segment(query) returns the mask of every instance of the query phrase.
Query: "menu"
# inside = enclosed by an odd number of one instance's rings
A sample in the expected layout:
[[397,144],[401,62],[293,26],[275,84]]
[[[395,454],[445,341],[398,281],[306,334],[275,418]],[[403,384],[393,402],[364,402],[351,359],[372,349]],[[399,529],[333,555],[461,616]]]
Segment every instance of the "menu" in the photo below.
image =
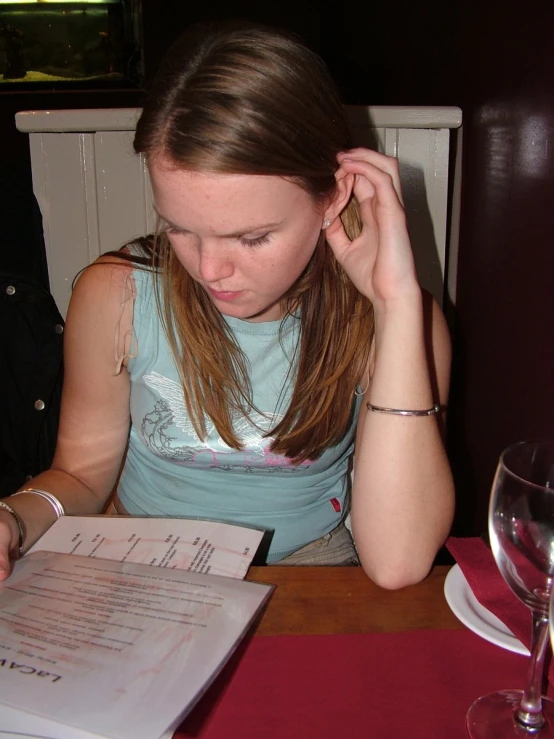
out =
[[[125,562],[100,558],[100,554],[114,553],[117,548],[108,531],[112,526],[108,518],[95,522],[98,537],[94,543],[82,528],[75,532],[73,544],[88,557],[36,550],[17,562],[11,576],[0,585],[0,725],[2,730],[55,739],[159,739],[169,737],[218,673],[270,595],[273,586],[214,575],[216,544],[204,545],[205,567],[211,566],[210,575],[193,570],[201,565],[192,565],[201,544],[192,539],[190,554],[180,549],[174,533],[163,549],[155,536],[142,545],[156,567],[130,560],[142,547],[129,538],[114,536],[126,553]],[[233,550],[232,566],[217,565],[227,572],[239,572],[234,557],[240,550]],[[99,548],[88,550],[92,542]],[[179,562],[190,569],[179,569]],[[60,547],[67,546],[62,537]]]
[[201,573],[243,579],[264,535],[263,530],[215,521],[196,519],[117,516],[65,516],[58,519],[29,552],[49,551],[110,559],[126,562],[138,562],[160,567],[184,569]]

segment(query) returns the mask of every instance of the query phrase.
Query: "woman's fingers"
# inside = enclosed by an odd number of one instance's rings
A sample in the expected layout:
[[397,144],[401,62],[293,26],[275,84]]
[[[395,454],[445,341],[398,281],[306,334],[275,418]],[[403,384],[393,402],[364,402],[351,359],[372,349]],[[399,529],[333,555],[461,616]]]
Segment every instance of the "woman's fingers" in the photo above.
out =
[[0,581],[5,580],[10,574],[12,567],[12,561],[10,557],[10,553],[13,549],[12,542],[12,532],[7,522],[0,520]]
[[[391,233],[405,223],[404,210],[395,185],[397,174],[397,168],[393,160],[377,153],[361,149],[339,155],[341,163],[336,176],[342,178],[346,174],[354,174],[353,193],[358,203],[362,224],[362,232],[355,241],[364,243],[364,252],[374,260],[380,237],[380,231],[384,229],[384,233]],[[326,239],[341,262],[348,251],[352,251],[352,243],[346,233],[340,218],[338,217],[326,230]],[[385,164],[387,169],[382,169]],[[350,158],[351,155],[358,158]],[[377,166],[376,162],[382,166]]]
[[363,148],[356,148],[339,153],[337,157],[339,164],[345,159],[364,161],[375,166],[393,177],[395,181],[395,186],[400,183],[398,158],[383,154],[374,150]]
[[326,229],[325,236],[328,243],[333,250],[338,260],[342,263],[343,255],[350,246],[351,242],[343,226],[340,216],[337,216],[330,226]]
[[359,280],[363,272],[366,276],[371,271],[376,255],[379,237],[377,223],[373,211],[375,198],[366,193],[360,203],[361,196],[359,192],[355,195],[359,203],[359,209],[362,222],[362,231],[352,242],[344,228],[341,218],[337,217],[326,230],[326,239],[340,264],[344,267],[352,280],[360,288]]
[[361,175],[370,183],[379,188],[392,188],[399,202],[403,207],[403,201],[400,180],[399,168],[397,159],[366,149],[354,149],[346,152],[339,153],[337,159],[344,171]]
[[375,303],[395,299],[407,279],[415,279],[415,270],[401,193],[398,163],[392,158],[364,149],[356,149],[339,155],[337,177],[354,176],[352,192],[358,204],[362,227],[357,237],[350,241],[338,216],[326,231],[326,238],[336,257],[358,289]]
[[375,197],[378,203],[394,210],[403,209],[403,203],[399,189],[395,183],[395,177],[389,172],[383,170],[372,163],[355,159],[344,158],[341,163],[341,168],[346,172],[355,174],[354,194],[360,203],[365,199]]

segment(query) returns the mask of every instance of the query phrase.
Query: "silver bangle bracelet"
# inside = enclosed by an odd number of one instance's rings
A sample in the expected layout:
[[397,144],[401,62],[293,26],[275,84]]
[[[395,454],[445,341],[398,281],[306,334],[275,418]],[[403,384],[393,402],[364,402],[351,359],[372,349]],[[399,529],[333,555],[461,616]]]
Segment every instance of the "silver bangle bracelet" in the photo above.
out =
[[374,412],[390,414],[403,416],[418,417],[430,416],[436,414],[441,410],[441,406],[437,403],[430,408],[425,410],[407,410],[384,407],[374,405],[370,402],[366,402],[367,409]]
[[31,494],[39,496],[43,498],[50,503],[56,515],[57,519],[65,515],[65,510],[61,502],[52,494],[44,490],[40,489],[32,488],[22,490],[14,494],[15,495],[27,494]]
[[18,542],[18,554],[20,558],[23,553],[23,544],[25,536],[23,524],[19,516],[13,508],[8,504],[2,500],[0,500],[0,508],[9,512],[15,520],[18,528],[19,539]]

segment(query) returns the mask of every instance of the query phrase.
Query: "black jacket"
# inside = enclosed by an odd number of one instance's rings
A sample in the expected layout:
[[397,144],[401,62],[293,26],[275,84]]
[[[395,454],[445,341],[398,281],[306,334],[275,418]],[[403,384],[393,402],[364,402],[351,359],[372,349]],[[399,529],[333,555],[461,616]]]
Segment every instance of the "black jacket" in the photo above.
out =
[[64,322],[50,293],[33,277],[0,271],[0,498],[11,494],[29,478],[48,468],[52,462],[58,426],[63,372],[63,336]]

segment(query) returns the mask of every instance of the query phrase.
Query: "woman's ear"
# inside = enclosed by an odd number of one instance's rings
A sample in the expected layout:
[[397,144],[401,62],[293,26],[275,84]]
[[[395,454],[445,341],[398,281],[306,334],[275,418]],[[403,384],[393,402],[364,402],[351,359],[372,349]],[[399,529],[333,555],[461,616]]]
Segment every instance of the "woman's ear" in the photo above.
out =
[[341,213],[347,205],[350,200],[355,181],[355,175],[352,173],[346,173],[343,169],[339,167],[335,174],[336,184],[335,190],[325,210],[324,215],[325,221],[332,223]]

